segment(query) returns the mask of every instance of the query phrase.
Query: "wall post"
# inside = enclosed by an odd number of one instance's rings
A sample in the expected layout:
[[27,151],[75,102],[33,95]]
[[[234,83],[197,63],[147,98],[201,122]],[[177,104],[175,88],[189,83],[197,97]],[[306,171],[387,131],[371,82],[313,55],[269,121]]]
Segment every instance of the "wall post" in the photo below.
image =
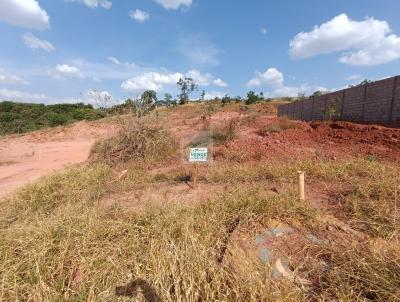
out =
[[397,76],[394,78],[393,85],[392,96],[390,108],[389,118],[389,122],[392,122],[394,111],[394,105],[395,101],[396,93],[397,84],[399,76]]
[[364,90],[362,104],[362,108],[361,121],[364,121],[364,114],[365,108],[366,98],[367,88],[368,84],[366,83],[364,86]]
[[344,108],[345,100],[345,95],[346,89],[344,89],[342,93],[341,108],[340,119],[343,119]]

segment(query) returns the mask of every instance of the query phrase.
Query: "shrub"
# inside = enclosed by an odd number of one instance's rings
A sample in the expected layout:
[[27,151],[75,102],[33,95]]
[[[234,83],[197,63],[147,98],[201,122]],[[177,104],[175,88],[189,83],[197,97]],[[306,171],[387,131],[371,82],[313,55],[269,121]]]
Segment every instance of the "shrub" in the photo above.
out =
[[178,145],[173,135],[167,130],[161,127],[154,126],[146,121],[130,118],[127,120],[122,121],[122,127],[119,133],[114,137],[100,140],[95,143],[91,151],[91,158],[95,161],[105,161],[106,163],[114,165],[120,163],[124,163],[134,160],[146,163],[158,163],[169,159],[173,159],[176,155],[178,150]]
[[237,138],[239,131],[240,124],[240,120],[238,116],[237,118],[234,118],[230,119],[228,123],[219,128],[214,129],[213,134],[213,138],[217,144],[225,144],[232,141]]

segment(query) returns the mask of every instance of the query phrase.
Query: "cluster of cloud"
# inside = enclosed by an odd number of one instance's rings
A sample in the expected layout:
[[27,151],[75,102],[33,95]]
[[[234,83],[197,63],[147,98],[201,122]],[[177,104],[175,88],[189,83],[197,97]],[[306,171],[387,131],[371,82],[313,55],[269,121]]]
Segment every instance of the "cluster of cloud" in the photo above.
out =
[[373,18],[368,18],[362,21],[353,21],[345,14],[340,14],[331,20],[316,27],[311,32],[300,32],[291,40],[289,52],[292,58],[297,59],[312,57],[317,55],[338,52],[342,52],[339,61],[344,64],[364,66],[370,66],[384,64],[400,58],[400,37],[391,33],[391,29],[386,21],[380,21]]
[[[192,0],[154,0],[154,1],[168,10],[175,10],[180,8],[181,7],[190,7],[192,4]],[[64,0],[67,2],[78,2],[83,4],[87,6],[87,7],[94,8],[101,7],[106,9],[110,9],[112,6],[112,2],[108,0]]]
[[47,100],[47,96],[44,94],[31,93],[18,91],[19,90],[12,90],[0,88],[0,99],[7,100],[19,101],[24,102],[42,102]]
[[137,9],[135,10],[130,12],[129,16],[133,19],[141,23],[145,22],[145,21],[149,20],[150,16],[149,13],[146,12],[139,9]]
[[227,85],[223,80],[219,78],[215,78],[212,74],[208,73],[201,74],[198,70],[192,69],[185,74],[179,73],[167,73],[149,72],[135,77],[123,82],[121,86],[124,90],[132,92],[138,92],[149,89],[157,91],[163,90],[165,86],[175,86],[179,79],[184,77],[191,78],[200,86],[209,86],[211,85],[221,87],[226,87]]
[[298,95],[301,93],[309,94],[315,91],[327,91],[326,87],[316,86],[311,86],[307,84],[304,84],[300,86],[286,86],[284,83],[284,75],[278,69],[274,68],[269,68],[264,72],[260,72],[256,71],[254,77],[248,81],[247,86],[250,87],[256,87],[267,88],[272,91],[265,94],[270,97],[286,97],[284,96],[293,97]]
[[192,4],[192,0],[155,0],[155,1],[166,9],[169,10],[175,10],[180,8],[181,7],[190,7]]
[[78,2],[83,4],[90,8],[97,8],[99,7],[107,9],[111,9],[112,5],[112,2],[107,0],[64,0],[67,2]]
[[40,30],[48,29],[50,25],[50,19],[46,11],[40,7],[38,1],[34,0],[0,0],[0,20],[15,26]]
[[67,65],[69,64],[58,64],[55,69],[56,69],[57,73],[58,76],[65,77],[80,78],[84,78],[84,76],[80,69],[78,67]]
[[29,81],[28,81],[21,77],[17,75],[11,74],[5,74],[4,71],[0,70],[0,84],[24,84],[22,85],[30,84]]
[[219,78],[215,78],[212,74],[208,73],[201,74],[198,70],[193,69],[184,74],[177,72],[178,73],[158,72],[146,72],[138,75],[125,81],[121,84],[121,88],[127,92],[138,93],[142,92],[146,90],[151,90],[160,91],[164,90],[165,86],[175,86],[179,79],[184,77],[191,78],[200,86],[209,86],[211,85],[221,87],[226,87],[227,85],[223,80]]

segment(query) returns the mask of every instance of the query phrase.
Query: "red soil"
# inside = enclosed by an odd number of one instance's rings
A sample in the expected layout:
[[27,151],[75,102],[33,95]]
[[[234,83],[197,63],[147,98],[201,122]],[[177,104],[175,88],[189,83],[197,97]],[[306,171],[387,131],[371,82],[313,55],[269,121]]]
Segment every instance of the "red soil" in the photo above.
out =
[[217,157],[234,158],[238,152],[243,154],[242,158],[257,160],[264,158],[277,158],[281,159],[300,158],[314,158],[316,157],[333,159],[348,156],[373,156],[380,159],[393,160],[400,160],[400,129],[389,128],[376,125],[364,125],[347,122],[296,122],[296,128],[274,133],[268,133],[265,137],[257,134],[258,130],[269,125],[273,125],[277,123],[277,118],[267,117],[260,117],[250,125],[245,125],[242,130],[238,139],[227,146],[219,148],[216,153]]

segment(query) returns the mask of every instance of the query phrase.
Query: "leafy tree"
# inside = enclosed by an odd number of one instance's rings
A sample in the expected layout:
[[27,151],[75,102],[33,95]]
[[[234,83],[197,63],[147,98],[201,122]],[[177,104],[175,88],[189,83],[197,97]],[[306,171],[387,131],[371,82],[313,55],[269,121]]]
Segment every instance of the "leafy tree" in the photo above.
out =
[[372,83],[372,81],[368,79],[364,79],[364,80],[359,83],[360,84],[352,85],[347,86],[350,88],[363,86],[368,84]]
[[188,102],[189,100],[189,94],[196,90],[197,90],[198,86],[194,81],[192,78],[188,78],[184,77],[186,78],[180,78],[177,84],[180,88],[181,91],[179,95],[178,94],[180,104],[184,104]]
[[253,91],[249,91],[247,94],[246,104],[248,105],[256,103],[259,99],[258,95]]
[[312,95],[312,96],[316,97],[320,96],[324,94],[323,92],[318,90],[319,91],[315,91]]
[[229,95],[228,94],[224,94],[226,95],[222,98],[221,102],[222,100],[222,104],[223,106],[227,103],[231,101],[231,99]]
[[148,90],[144,92],[143,93],[138,102],[138,106],[140,110],[140,115],[142,116],[147,114],[155,108],[155,104],[157,101],[157,96],[156,91],[152,90]]
[[45,127],[49,127],[67,124],[74,121],[83,120],[95,120],[103,117],[106,115],[100,109],[94,109],[92,105],[87,105],[82,103],[72,104],[57,104],[51,105],[22,103],[16,103],[8,101],[0,102],[0,135],[15,133],[22,133],[40,129]]
[[201,101],[204,101],[205,100],[205,96],[206,94],[205,90],[202,90],[201,97]]
[[164,98],[164,100],[167,106],[170,106],[172,104],[173,98],[171,94],[169,93],[165,93]]

